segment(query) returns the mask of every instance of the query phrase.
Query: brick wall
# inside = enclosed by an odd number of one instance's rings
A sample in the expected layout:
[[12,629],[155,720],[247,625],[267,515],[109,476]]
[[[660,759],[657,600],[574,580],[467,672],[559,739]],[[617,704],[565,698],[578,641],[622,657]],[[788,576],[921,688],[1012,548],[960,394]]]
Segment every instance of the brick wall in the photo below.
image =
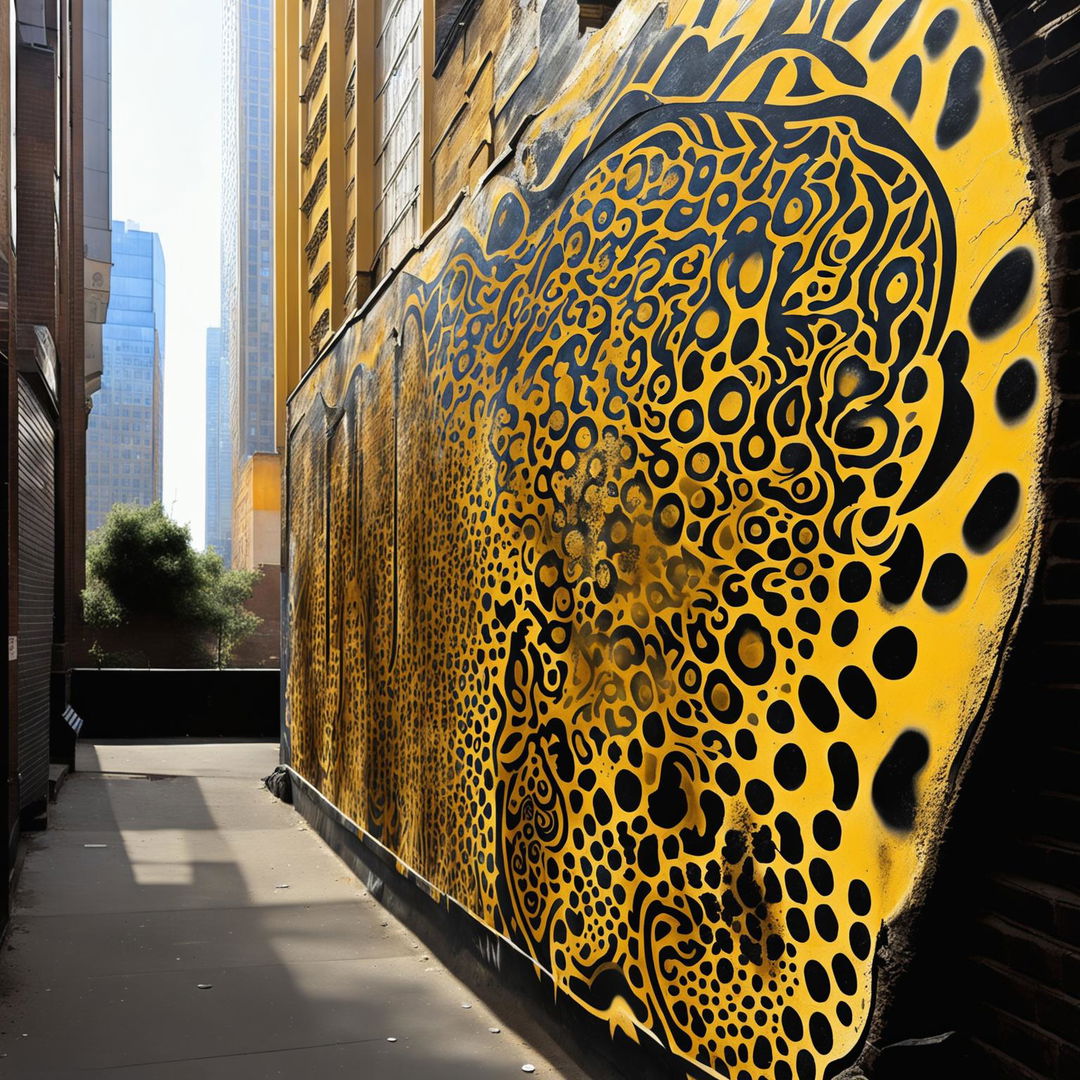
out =
[[[1080,6],[1073,0],[990,0],[999,25],[1003,61],[1027,135],[1039,161],[1040,215],[1050,254],[1052,323],[1047,329],[1056,404],[1055,427],[1045,471],[1046,533],[1012,653],[1003,668],[1000,689],[964,784],[935,885],[913,939],[914,961],[896,996],[877,1077],[969,1075],[985,1080],[1064,1080],[1080,1077],[1080,616]],[[946,1041],[897,1046],[897,1041],[931,1037],[953,1031]]]
[[24,322],[47,326],[55,341],[57,302],[57,235],[55,114],[57,77],[55,55],[46,51],[21,47],[16,50],[18,89],[16,116],[17,140],[17,247],[19,264],[18,295],[19,319]]

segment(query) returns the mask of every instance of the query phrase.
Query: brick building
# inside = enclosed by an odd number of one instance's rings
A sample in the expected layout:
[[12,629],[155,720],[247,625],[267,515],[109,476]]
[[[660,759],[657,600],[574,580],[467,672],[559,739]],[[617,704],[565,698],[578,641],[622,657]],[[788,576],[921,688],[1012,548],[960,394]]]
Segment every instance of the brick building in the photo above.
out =
[[0,220],[4,326],[0,342],[5,358],[5,497],[3,509],[7,548],[3,595],[8,648],[0,773],[4,781],[4,916],[7,883],[21,829],[42,827],[47,821],[50,763],[61,750],[55,736],[67,703],[71,646],[79,640],[85,557],[85,436],[91,396],[101,375],[101,329],[107,308],[109,269],[109,0],[20,0],[0,5],[0,40],[3,66],[0,153]]

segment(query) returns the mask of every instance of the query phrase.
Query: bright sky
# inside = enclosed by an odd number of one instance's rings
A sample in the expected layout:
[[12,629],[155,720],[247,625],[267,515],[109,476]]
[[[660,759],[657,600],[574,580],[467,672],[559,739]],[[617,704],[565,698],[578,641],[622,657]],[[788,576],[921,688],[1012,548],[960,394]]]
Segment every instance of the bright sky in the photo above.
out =
[[201,548],[204,536],[205,330],[220,323],[220,244],[219,231],[221,110],[221,0],[112,0],[112,218],[131,221],[160,235],[166,266],[166,309],[163,501],[166,511],[179,521],[190,525],[195,545]]

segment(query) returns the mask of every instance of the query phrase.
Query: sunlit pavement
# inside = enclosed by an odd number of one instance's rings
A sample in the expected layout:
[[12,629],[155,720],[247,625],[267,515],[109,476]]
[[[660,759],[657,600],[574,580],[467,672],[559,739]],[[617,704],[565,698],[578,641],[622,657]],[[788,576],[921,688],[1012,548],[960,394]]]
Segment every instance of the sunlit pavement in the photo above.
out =
[[11,928],[0,963],[0,1077],[71,1077],[86,1074],[138,1078],[348,1076],[358,1078],[511,1078],[532,1064],[534,1077],[582,1077],[549,1045],[547,1057],[521,1040],[378,904],[291,808],[275,800],[259,782],[277,763],[276,744],[178,741],[140,745],[104,743],[80,745],[78,770],[63,787],[47,832],[30,836]]

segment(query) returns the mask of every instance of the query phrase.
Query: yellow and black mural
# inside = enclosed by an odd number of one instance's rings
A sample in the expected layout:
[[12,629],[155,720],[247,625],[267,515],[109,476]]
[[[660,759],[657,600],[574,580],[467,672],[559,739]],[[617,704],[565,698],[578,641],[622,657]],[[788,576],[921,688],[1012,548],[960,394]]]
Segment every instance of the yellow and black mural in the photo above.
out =
[[872,1018],[879,935],[918,895],[1003,652],[1039,524],[1038,479],[1047,409],[1040,331],[1045,271],[1024,147],[1016,135],[991,37],[972,0],[689,0],[658,9],[650,0],[625,0],[559,95],[529,127],[504,171],[491,177],[312,371],[291,401],[288,467],[288,725],[292,766],[414,872],[533,958],[560,990],[631,1037],[655,1039],[706,1075],[805,1080],[832,1075],[858,1052]]

